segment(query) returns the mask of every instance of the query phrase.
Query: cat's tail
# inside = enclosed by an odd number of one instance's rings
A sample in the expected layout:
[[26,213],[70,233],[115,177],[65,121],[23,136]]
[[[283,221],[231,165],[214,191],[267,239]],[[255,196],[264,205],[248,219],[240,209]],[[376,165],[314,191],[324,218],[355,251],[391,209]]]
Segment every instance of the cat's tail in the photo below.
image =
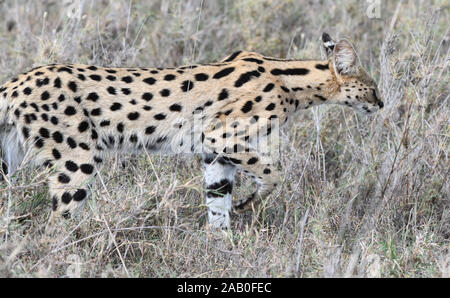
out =
[[0,180],[5,176],[10,175],[18,169],[24,158],[22,146],[23,139],[17,129],[17,125],[9,117],[9,102],[8,95],[4,87],[0,87],[0,158],[1,163],[0,174]]

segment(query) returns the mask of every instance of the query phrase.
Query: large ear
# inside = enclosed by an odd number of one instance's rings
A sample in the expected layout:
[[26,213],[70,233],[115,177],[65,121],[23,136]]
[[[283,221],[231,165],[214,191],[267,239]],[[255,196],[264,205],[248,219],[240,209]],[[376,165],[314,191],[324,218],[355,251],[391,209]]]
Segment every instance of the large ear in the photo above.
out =
[[352,46],[349,42],[345,40],[341,40],[335,45],[334,50],[334,58],[335,68],[337,72],[341,75],[353,75],[358,72],[357,61],[357,55]]
[[322,39],[323,45],[327,55],[327,59],[331,57],[333,53],[335,47],[335,43],[332,39],[327,33],[323,32],[322,37]]

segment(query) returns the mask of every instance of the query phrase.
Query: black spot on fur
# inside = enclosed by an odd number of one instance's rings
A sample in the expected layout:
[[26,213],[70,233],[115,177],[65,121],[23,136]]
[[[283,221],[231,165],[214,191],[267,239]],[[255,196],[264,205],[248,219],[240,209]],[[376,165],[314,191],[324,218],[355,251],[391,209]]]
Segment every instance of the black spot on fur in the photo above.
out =
[[52,198],[52,210],[55,211],[56,211],[57,207],[58,207],[58,203],[57,198],[58,197],[54,196]]
[[186,80],[182,82],[182,84],[181,88],[183,92],[185,92],[189,91],[194,87],[194,83],[193,82],[189,80]]
[[129,142],[136,143],[137,143],[138,139],[137,135],[136,134],[132,134],[134,135],[131,135],[129,139],[131,141]]
[[39,130],[39,134],[43,137],[45,138],[49,138],[50,137],[50,133],[49,133],[48,129],[47,129],[43,127],[42,126]]
[[146,128],[145,133],[145,134],[149,135],[153,133],[156,129],[156,127],[154,126],[150,126]]
[[276,68],[271,71],[271,73],[274,75],[307,75],[309,72],[309,70],[305,68],[299,68],[281,69]]
[[54,148],[53,150],[52,148],[52,154],[55,159],[58,160],[61,158],[61,154],[58,150]]
[[241,51],[237,51],[232,54],[225,60],[222,62],[228,62],[232,61],[241,53],[243,52]]
[[208,80],[209,76],[207,74],[203,73],[197,73],[199,74],[195,74],[195,79],[198,81],[204,81]]
[[253,104],[253,102],[251,101],[247,101],[241,109],[242,112],[245,113],[249,113],[247,112],[251,111]]
[[[64,192],[61,198],[62,202],[66,204],[69,204],[72,199],[72,197],[69,192]],[[68,212],[66,216],[69,214]]]
[[107,88],[107,91],[109,94],[116,95],[116,89],[113,87],[111,86]]
[[263,64],[263,61],[255,58],[246,58],[242,59],[242,60],[255,63],[259,64]]
[[182,108],[182,106],[178,104],[174,104],[169,107],[170,111],[179,112],[181,112]]
[[86,131],[89,127],[89,125],[87,121],[82,121],[78,126],[79,133],[80,131],[81,133]]
[[102,163],[103,161],[103,159],[99,157],[95,156],[94,156],[93,160],[94,158],[94,162],[98,163]]
[[100,116],[102,113],[101,108],[96,108],[92,110],[91,113],[92,116]]
[[65,165],[66,169],[72,172],[74,172],[78,171],[79,168],[77,164],[72,161],[68,160],[69,161],[66,161]]
[[34,139],[34,146],[35,144],[36,148],[40,148],[44,147],[44,140],[40,139],[42,138],[36,137]]
[[115,104],[114,102],[112,106],[111,104],[110,110],[112,111],[116,111],[121,109],[122,108],[122,104],[121,104],[117,102],[115,102]]
[[133,82],[133,78],[130,76],[125,76],[127,77],[123,77],[122,80],[123,82],[127,83],[131,83]]
[[81,201],[86,198],[87,194],[87,191],[84,189],[79,189],[74,193],[73,198],[73,200],[76,201]]
[[[241,164],[242,162],[241,160],[234,158],[229,158],[230,161],[234,164]],[[238,152],[236,149],[235,152]]]
[[128,117],[129,120],[137,120],[139,117],[140,116],[138,112],[132,112],[130,113],[129,113],[127,117]]
[[91,132],[91,139],[96,140],[98,137],[98,132],[97,134],[96,130],[92,129]]
[[64,114],[70,116],[75,115],[77,113],[76,109],[72,106],[66,106],[68,107],[64,110]]
[[58,131],[57,131],[53,133],[52,136],[55,142],[58,143],[62,143],[63,141],[63,135]]
[[215,74],[214,74],[213,78],[215,79],[219,79],[224,77],[227,76],[232,73],[235,69],[234,67],[230,67],[223,69]]
[[92,93],[89,93],[86,99],[91,101],[96,102],[99,98],[98,94],[94,92],[90,92]]
[[166,117],[166,115],[162,113],[158,113],[160,114],[157,114],[153,117],[157,120],[164,120]]
[[153,98],[153,94],[148,92],[147,92],[142,95],[142,99],[148,102],[149,101]]
[[68,85],[69,89],[75,93],[77,90],[77,84],[74,82],[72,81],[68,83]]
[[23,91],[24,94],[26,95],[30,95],[32,93],[32,89],[30,87],[26,87]]
[[150,77],[147,78],[142,81],[150,85],[153,85],[156,81],[154,78]]
[[80,169],[83,173],[88,174],[92,174],[94,169],[94,167],[92,165],[88,164],[82,164],[81,166],[80,164]]
[[210,164],[216,159],[216,155],[212,154],[204,154],[203,157],[203,162],[206,164]]
[[329,65],[327,64],[317,64],[316,63],[315,68],[321,70],[325,70],[329,69]]
[[257,71],[252,71],[244,73],[243,73],[235,83],[235,87],[240,87],[251,80],[252,78],[256,77],[256,78],[260,76],[261,74]]
[[29,127],[28,129],[25,125],[22,129],[22,132],[25,139],[29,138],[30,134],[29,133]]
[[99,75],[94,74],[89,76],[92,80],[97,81],[101,81],[101,76]]
[[75,141],[70,137],[67,138],[67,143],[69,146],[69,147],[73,149],[77,147],[77,145]]
[[108,120],[104,120],[100,122],[100,126],[102,127],[109,126],[110,125],[110,121]]
[[168,89],[164,89],[160,91],[160,95],[164,97],[168,97],[170,94],[170,90]]
[[218,99],[219,101],[224,100],[227,98],[228,98],[229,94],[227,89],[224,88],[224,90],[223,88],[218,97]]
[[70,182],[70,177],[63,173],[60,173],[58,176],[58,181],[61,183],[66,184]]
[[41,95],[41,100],[42,100],[44,101],[49,99],[50,97],[50,95],[48,91],[44,91]]
[[169,81],[171,81],[175,79],[176,77],[176,76],[172,74],[168,74],[164,76],[164,80]]
[[232,190],[232,184],[229,180],[225,179],[222,179],[221,181],[207,186],[207,194],[205,194],[209,197],[222,197],[226,195],[227,194],[231,194]]
[[268,111],[270,111],[274,110],[274,109],[276,105],[274,103],[270,103],[265,109]]
[[36,81],[36,85],[37,87],[41,87],[45,85],[49,84],[49,78],[47,77],[43,79],[37,79]]
[[275,85],[272,83],[268,83],[270,84],[267,84],[265,88],[264,87],[263,92],[269,92],[273,89]]
[[54,116],[53,115],[50,119],[51,123],[55,125],[57,125],[59,122],[58,118]]
[[258,163],[258,158],[254,157],[250,158],[247,162],[248,165],[251,165],[256,163],[257,161]]
[[296,92],[298,91],[302,91],[305,89],[301,87],[295,87],[291,89],[293,90],[292,91]]
[[289,89],[284,86],[280,86],[283,91],[287,93],[291,92],[290,91]]
[[61,81],[59,77],[55,79],[54,82],[54,87],[57,88],[61,88]]
[[314,96],[318,98],[323,101],[326,101],[328,99],[320,95],[315,94]]
[[90,149],[89,145],[88,145],[85,143],[79,143],[80,148],[82,148],[84,150],[89,151]]
[[57,72],[67,72],[71,74],[72,74],[72,70],[70,68],[66,67],[62,67],[58,69]]

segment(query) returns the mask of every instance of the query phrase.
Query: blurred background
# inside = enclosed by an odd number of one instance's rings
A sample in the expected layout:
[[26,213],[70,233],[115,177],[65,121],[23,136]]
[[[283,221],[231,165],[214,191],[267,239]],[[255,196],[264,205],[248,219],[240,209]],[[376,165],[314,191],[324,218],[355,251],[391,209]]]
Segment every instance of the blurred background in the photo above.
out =
[[[325,57],[320,47],[320,37],[324,30],[335,39],[346,38],[353,42],[362,64],[377,81],[386,107],[373,117],[364,117],[345,107],[323,106],[299,113],[281,132],[280,167],[282,174],[279,186],[255,214],[232,215],[232,231],[220,237],[205,228],[207,214],[204,202],[201,158],[194,156],[113,156],[93,184],[91,198],[77,218],[60,224],[59,232],[52,235],[44,232],[51,206],[45,182],[46,170],[25,168],[0,185],[0,277],[73,277],[380,277],[450,277],[449,122],[449,1],[406,1],[256,0],[215,1],[193,0],[127,0],[17,1],[2,0],[0,4],[0,84],[33,67],[50,63],[78,63],[112,66],[166,67],[184,64],[214,62],[237,50],[248,50],[279,58],[320,59]],[[239,175],[234,191],[234,197],[240,197],[252,191],[254,186],[245,176]]]

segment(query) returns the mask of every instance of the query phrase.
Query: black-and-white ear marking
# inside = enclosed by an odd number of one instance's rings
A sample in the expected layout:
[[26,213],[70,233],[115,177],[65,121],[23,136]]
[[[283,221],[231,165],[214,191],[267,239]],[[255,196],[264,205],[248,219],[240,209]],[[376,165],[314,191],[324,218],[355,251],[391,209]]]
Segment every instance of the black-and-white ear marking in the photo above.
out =
[[336,44],[328,34],[324,32],[322,36],[323,45],[326,51],[327,59],[332,59],[335,67],[336,72],[341,75],[354,75],[358,71],[357,62],[357,55],[352,46],[348,41],[342,40],[337,43]]
[[322,37],[323,45],[326,51],[327,57],[328,58],[332,55],[336,44],[335,43],[332,39],[327,33],[323,32]]

